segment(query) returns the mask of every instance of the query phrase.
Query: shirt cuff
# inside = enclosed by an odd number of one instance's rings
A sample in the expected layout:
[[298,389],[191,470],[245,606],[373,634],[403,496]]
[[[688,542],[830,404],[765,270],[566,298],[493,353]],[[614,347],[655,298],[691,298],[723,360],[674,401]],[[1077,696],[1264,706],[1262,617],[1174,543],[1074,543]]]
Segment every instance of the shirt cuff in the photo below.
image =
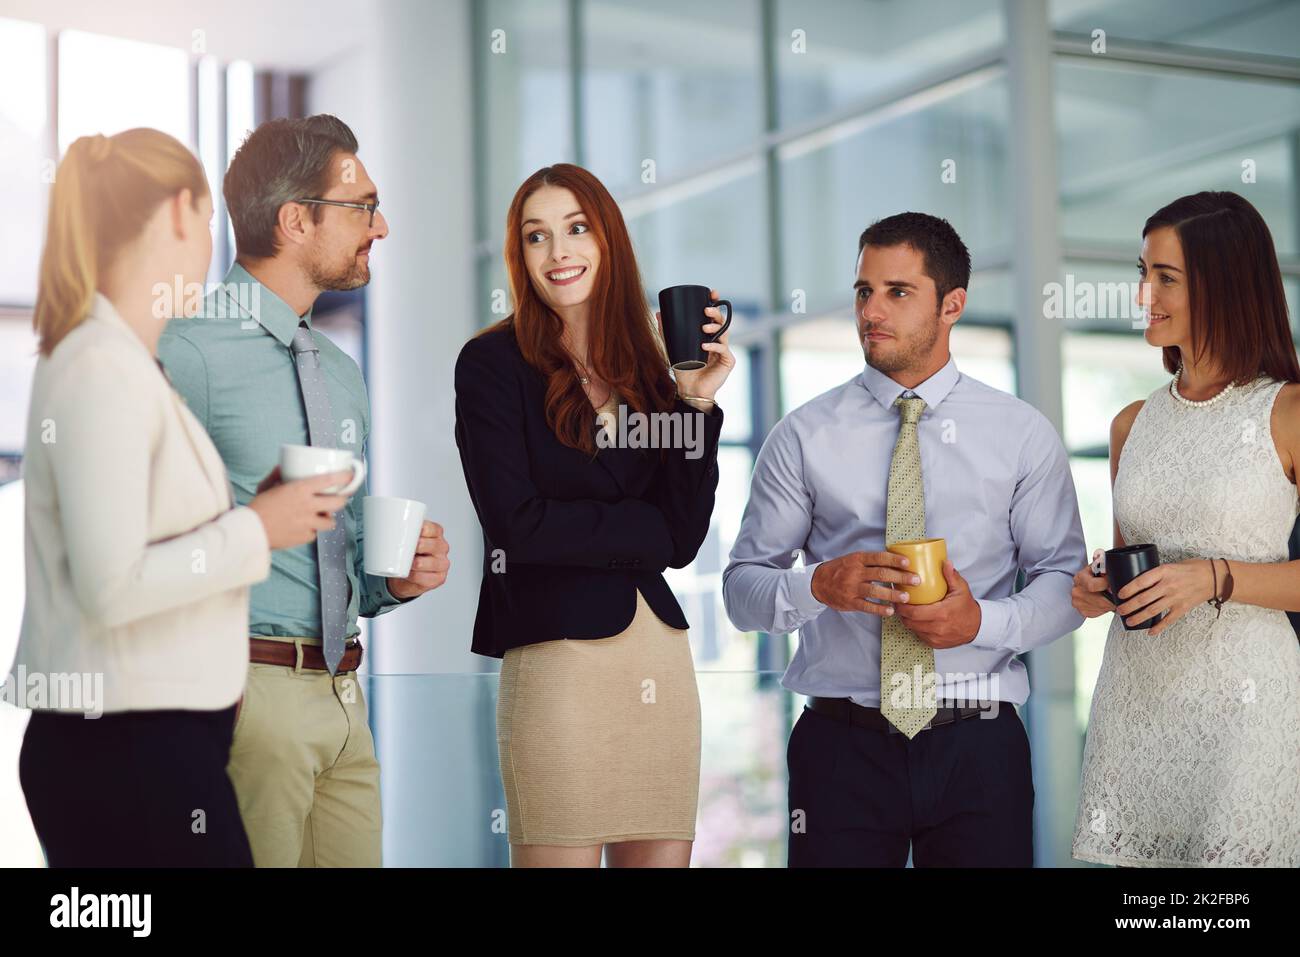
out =
[[396,607],[410,602],[418,595],[408,599],[402,599],[393,595],[388,586],[390,579],[384,576],[376,576],[366,575],[366,579],[373,579],[378,581],[378,586],[369,585],[364,593],[366,597],[359,617],[374,618],[384,614]]
[[383,603],[387,605],[394,605],[403,604],[412,600],[417,596],[413,596],[409,598],[400,598],[394,595],[389,588],[389,584],[392,579],[385,577],[381,577],[382,586],[381,587]]
[[1008,618],[1010,611],[1003,602],[991,599],[975,599],[981,610],[981,622],[975,638],[968,644],[974,647],[992,650],[1002,649],[1008,642]]
[[790,579],[789,592],[791,602],[799,616],[805,620],[815,617],[829,607],[812,596],[812,580],[816,569],[822,562],[818,562],[799,569],[792,568],[788,574]]

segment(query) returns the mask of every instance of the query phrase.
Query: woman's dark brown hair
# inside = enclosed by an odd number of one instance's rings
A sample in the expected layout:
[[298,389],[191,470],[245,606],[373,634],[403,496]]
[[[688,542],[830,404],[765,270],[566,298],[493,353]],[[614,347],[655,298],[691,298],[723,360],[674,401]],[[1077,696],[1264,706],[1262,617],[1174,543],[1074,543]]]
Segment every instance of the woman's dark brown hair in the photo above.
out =
[[625,222],[615,201],[600,181],[588,171],[573,164],[558,164],[535,171],[518,189],[508,211],[504,254],[515,311],[483,333],[512,324],[523,358],[547,379],[546,420],[562,444],[594,454],[596,416],[577,376],[571,356],[562,344],[563,320],[546,305],[534,289],[524,258],[523,209],[527,199],[543,185],[570,189],[586,217],[601,253],[589,305],[588,368],[612,387],[631,410],[645,413],[672,409],[675,388],[655,332]]
[[[1232,192],[1205,191],[1179,198],[1154,213],[1144,224],[1143,237],[1157,228],[1172,227],[1181,243],[1188,286],[1193,355],[1197,360],[1208,354],[1230,380],[1242,386],[1262,373],[1281,381],[1300,381],[1300,366],[1292,336],[1282,279],[1272,237],[1261,215],[1247,200]],[[1164,367],[1173,374],[1182,360],[1179,347],[1163,348]]]

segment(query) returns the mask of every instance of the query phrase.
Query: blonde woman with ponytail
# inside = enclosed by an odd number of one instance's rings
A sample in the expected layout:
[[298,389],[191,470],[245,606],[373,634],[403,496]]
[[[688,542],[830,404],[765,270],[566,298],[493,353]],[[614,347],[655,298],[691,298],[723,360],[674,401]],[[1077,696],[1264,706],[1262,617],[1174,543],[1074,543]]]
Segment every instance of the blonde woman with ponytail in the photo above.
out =
[[316,493],[346,477],[338,474],[290,484],[269,479],[247,507],[234,507],[224,466],[206,433],[172,388],[156,356],[158,339],[173,311],[172,292],[204,281],[210,260],[212,204],[202,166],[179,141],[154,129],[76,139],[58,168],[51,198],[34,320],[40,352],[32,390],[24,466],[26,498],[26,604],[12,686],[19,704],[33,709],[20,756],[20,775],[29,810],[51,866],[252,866],[251,854],[225,767],[247,665],[248,587],[268,574],[270,551],[311,542],[346,499]]

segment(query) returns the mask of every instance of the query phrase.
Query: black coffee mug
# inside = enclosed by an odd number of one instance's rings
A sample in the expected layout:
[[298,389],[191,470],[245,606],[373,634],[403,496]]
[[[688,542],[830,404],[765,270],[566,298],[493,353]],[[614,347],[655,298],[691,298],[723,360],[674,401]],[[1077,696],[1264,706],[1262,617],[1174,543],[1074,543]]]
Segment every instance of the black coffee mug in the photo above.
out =
[[[1124,603],[1115,596],[1124,587],[1145,572],[1160,565],[1158,549],[1154,544],[1138,544],[1105,551],[1105,576],[1110,587],[1101,593],[1116,606]],[[1141,623],[1130,627],[1125,621],[1124,626],[1127,631],[1147,630],[1157,624],[1166,616],[1163,612]],[[1095,565],[1092,570],[1094,575],[1101,575]]]
[[[674,370],[683,371],[703,369],[707,364],[708,352],[701,347],[705,342],[716,342],[729,327],[732,316],[732,305],[728,300],[712,300],[709,287],[698,285],[677,285],[660,290],[658,297],[665,341],[670,363]],[[702,332],[702,326],[714,320],[704,314],[704,309],[712,306],[726,306],[726,317],[721,329],[710,335]]]

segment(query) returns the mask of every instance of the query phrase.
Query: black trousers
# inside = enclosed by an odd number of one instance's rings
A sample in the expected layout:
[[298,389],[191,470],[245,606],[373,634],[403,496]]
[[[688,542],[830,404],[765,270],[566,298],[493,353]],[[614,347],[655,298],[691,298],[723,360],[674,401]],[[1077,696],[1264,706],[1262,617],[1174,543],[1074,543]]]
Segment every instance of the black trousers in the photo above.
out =
[[235,706],[218,711],[161,710],[114,713],[90,719],[74,714],[33,711],[19,756],[20,779],[33,823],[51,867],[253,867],[251,851],[226,768],[233,733]]
[[919,732],[915,738],[847,725],[832,717],[805,708],[793,728],[788,745],[790,830],[788,863],[790,867],[903,867],[911,847],[913,867],[1032,867],[1033,787],[1027,734],[1012,704],[1002,703],[996,718],[986,715]]

